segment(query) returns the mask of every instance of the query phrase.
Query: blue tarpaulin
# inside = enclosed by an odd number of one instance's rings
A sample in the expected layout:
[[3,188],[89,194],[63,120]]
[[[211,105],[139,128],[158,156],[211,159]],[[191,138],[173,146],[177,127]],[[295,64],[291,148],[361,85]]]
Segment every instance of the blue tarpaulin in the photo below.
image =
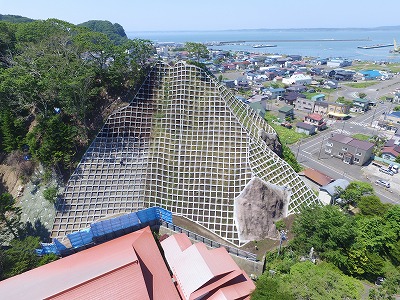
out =
[[86,245],[92,242],[93,240],[93,235],[90,228],[88,228],[83,230],[69,234],[67,236],[70,241],[73,248],[78,248]]
[[159,212],[160,213],[158,213],[161,219],[167,222],[172,224],[173,223],[172,218],[172,212],[165,209],[164,208],[156,207]]
[[160,217],[159,212],[157,207],[152,207],[143,210],[137,211],[137,215],[141,223],[149,223],[160,219]]
[[135,212],[127,214],[107,220],[104,220],[99,222],[93,223],[91,225],[93,236],[100,236],[120,230],[135,226],[139,224],[139,220],[138,217]]

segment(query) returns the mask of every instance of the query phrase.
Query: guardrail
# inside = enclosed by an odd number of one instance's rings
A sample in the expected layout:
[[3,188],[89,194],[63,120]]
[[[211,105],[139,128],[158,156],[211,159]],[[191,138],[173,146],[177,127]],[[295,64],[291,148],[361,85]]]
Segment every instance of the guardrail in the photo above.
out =
[[212,247],[210,248],[215,248],[224,247],[227,251],[230,254],[253,261],[258,261],[257,256],[257,255],[237,248],[216,242],[212,240],[195,233],[188,230],[180,227],[176,225],[163,221],[162,222],[162,226],[163,226],[176,232],[184,233],[185,234],[190,238],[197,241],[204,243],[206,245]]

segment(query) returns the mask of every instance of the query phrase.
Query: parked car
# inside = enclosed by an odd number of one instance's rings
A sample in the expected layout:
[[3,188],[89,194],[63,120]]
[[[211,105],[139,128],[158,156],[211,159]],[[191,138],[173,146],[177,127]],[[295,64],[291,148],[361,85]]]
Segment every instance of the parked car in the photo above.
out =
[[379,169],[380,172],[393,176],[394,174],[394,172],[389,169],[380,167],[382,168]]
[[380,179],[377,179],[375,183],[379,185],[381,185],[387,188],[390,188],[390,183],[384,180]]

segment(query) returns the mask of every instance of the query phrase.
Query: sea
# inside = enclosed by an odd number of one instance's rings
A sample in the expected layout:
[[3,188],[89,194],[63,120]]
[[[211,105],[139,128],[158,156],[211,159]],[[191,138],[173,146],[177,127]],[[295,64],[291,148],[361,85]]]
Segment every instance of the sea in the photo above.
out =
[[[198,31],[135,31],[127,32],[127,36],[132,39],[136,38],[152,40],[155,43],[172,43],[183,44],[186,42],[192,42],[207,43],[209,49],[216,49],[285,55],[299,55],[317,58],[334,58],[339,57],[354,60],[377,62],[400,62],[400,54],[390,53],[394,46],[371,49],[361,49],[356,47],[361,46],[370,46],[380,44],[393,44],[396,38],[400,41],[400,27],[395,27],[366,28],[326,29],[271,29]],[[254,48],[254,45],[266,45],[276,45],[276,47]]]

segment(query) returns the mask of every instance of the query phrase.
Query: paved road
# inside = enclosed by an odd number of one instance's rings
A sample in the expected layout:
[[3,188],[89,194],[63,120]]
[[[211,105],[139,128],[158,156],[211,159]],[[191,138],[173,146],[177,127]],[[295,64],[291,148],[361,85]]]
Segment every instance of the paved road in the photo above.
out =
[[[338,159],[325,154],[324,149],[324,144],[333,132],[342,132],[348,135],[359,133],[370,135],[384,132],[379,131],[375,128],[370,127],[372,120],[388,110],[390,106],[389,102],[378,106],[373,110],[357,116],[345,121],[338,121],[331,125],[331,128],[312,137],[305,139],[290,147],[300,164],[317,170],[335,179],[342,178],[352,181],[357,180],[361,181],[372,182],[362,173],[362,167],[354,165],[349,165],[345,164]],[[400,201],[396,193],[390,193],[390,191],[376,187],[375,191],[383,203],[395,203],[400,204]],[[400,176],[399,174],[395,176]]]

